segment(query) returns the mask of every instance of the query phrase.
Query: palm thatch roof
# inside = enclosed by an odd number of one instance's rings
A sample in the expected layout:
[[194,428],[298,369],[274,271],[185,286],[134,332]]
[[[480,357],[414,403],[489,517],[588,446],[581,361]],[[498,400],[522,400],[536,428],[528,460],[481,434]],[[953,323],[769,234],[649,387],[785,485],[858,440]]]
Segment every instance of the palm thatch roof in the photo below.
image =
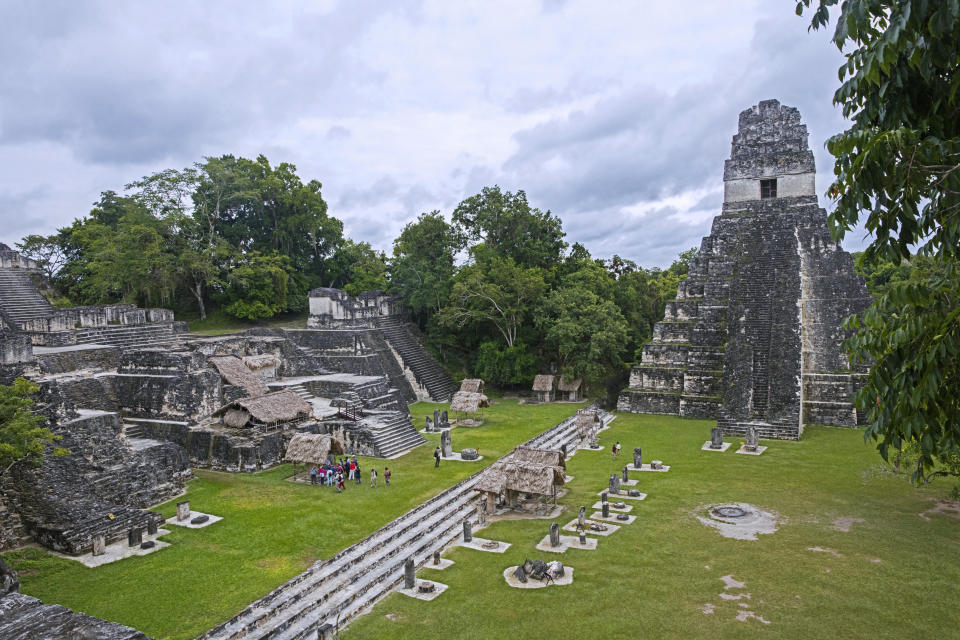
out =
[[345,452],[344,443],[339,439],[327,434],[320,434],[298,433],[292,437],[286,449],[285,458],[288,462],[321,464],[325,462],[330,454],[342,456]]
[[269,389],[265,383],[250,372],[241,360],[235,356],[220,356],[209,358],[209,362],[217,369],[223,379],[229,384],[242,387],[250,397],[262,396],[269,393]]
[[556,376],[544,374],[536,375],[535,377],[533,385],[533,391],[543,392],[552,391],[555,389],[556,381]]
[[482,379],[463,379],[460,387],[460,391],[474,393],[483,393],[484,383]]
[[463,391],[458,391],[452,396],[450,407],[450,411],[465,413],[477,413],[481,408],[490,407],[488,397],[480,393],[474,393]]
[[512,460],[519,462],[561,467],[565,469],[565,459],[562,451],[551,449],[541,449],[523,446],[519,446],[514,449]]
[[564,378],[560,378],[557,385],[557,389],[562,392],[573,392],[578,391],[580,387],[582,382],[582,378],[577,378],[571,381],[567,382]]
[[561,467],[508,460],[501,460],[487,469],[480,478],[474,488],[479,491],[499,494],[506,490],[543,495],[555,495],[556,487],[564,484],[565,472]]
[[220,416],[223,423],[236,428],[240,428],[247,425],[251,420],[261,424],[272,425],[308,418],[312,412],[312,406],[292,390],[284,390],[252,398],[240,398],[219,409],[214,415]]

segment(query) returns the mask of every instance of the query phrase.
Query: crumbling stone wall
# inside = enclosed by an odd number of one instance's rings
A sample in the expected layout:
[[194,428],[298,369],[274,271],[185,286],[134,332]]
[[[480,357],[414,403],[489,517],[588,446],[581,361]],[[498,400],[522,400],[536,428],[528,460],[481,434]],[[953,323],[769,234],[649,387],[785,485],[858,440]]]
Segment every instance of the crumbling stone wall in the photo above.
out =
[[171,443],[160,443],[141,449],[130,448],[120,436],[122,426],[117,413],[80,410],[77,418],[52,425],[51,430],[63,438],[57,445],[71,450],[68,456],[54,457],[49,451],[41,466],[35,469],[18,467],[13,472],[13,488],[8,492],[8,499],[19,513],[27,529],[36,541],[53,549],[73,554],[90,550],[92,535],[105,535],[109,541],[122,539],[131,527],[146,527],[148,522],[161,523],[162,516],[140,510],[167,500],[180,493],[190,474],[185,454],[181,448]]

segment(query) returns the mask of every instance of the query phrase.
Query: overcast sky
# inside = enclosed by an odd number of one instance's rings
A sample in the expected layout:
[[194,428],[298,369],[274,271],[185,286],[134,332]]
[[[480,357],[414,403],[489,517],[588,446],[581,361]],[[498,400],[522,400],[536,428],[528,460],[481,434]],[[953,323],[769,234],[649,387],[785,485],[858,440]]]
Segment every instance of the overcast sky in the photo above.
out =
[[[413,2],[112,2],[1,0],[0,25],[0,241],[11,244],[28,233],[47,234],[87,213],[101,191],[114,190],[143,175],[226,153],[294,163],[302,180],[320,179],[331,214],[345,221],[348,236],[388,251],[403,225],[424,211],[440,209],[447,217],[458,202],[488,185],[525,190],[533,205],[562,217],[568,242],[581,241],[597,258],[619,254],[646,266],[662,266],[706,235],[722,201],[722,169],[740,111],[770,97],[801,109],[818,166],[817,193],[824,193],[833,167],[823,141],[844,128],[844,120],[831,103],[841,57],[824,33],[807,33],[808,19],[794,16],[794,0],[683,0],[610,3],[593,1]],[[844,242],[849,250],[861,248],[862,233]]]

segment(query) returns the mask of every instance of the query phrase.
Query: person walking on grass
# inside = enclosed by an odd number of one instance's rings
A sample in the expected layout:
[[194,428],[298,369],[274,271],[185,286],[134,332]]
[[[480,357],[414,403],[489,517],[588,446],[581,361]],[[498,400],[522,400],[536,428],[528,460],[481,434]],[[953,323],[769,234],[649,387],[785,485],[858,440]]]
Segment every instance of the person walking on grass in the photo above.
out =
[[310,481],[312,485],[316,485],[317,483],[318,470],[316,466],[315,466],[311,468],[310,473]]
[[388,487],[390,486],[391,473],[388,467],[385,467],[384,472],[385,485]]
[[361,470],[358,462],[354,466],[354,477],[356,485],[360,486],[362,481]]
[[438,468],[440,466],[441,454],[441,450],[439,446],[437,446],[433,455],[434,455],[435,461],[435,468]]
[[371,468],[371,488],[377,488],[377,474],[375,468]]

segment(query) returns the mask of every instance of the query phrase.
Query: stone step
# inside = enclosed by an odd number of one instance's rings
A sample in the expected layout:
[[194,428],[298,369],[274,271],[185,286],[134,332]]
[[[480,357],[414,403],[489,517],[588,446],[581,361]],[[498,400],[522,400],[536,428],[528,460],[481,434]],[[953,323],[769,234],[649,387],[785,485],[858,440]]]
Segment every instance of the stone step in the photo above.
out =
[[[364,540],[317,564],[248,607],[238,615],[202,635],[201,640],[303,640],[316,638],[316,626],[326,623],[343,625],[387,594],[401,579],[403,561],[412,556],[419,567],[436,551],[460,537],[463,521],[474,519],[476,499],[473,487],[483,472],[479,472],[393,521]],[[525,443],[529,446],[547,446],[557,448],[576,437],[574,419],[570,418]],[[609,414],[601,413],[606,422],[613,418]]]

